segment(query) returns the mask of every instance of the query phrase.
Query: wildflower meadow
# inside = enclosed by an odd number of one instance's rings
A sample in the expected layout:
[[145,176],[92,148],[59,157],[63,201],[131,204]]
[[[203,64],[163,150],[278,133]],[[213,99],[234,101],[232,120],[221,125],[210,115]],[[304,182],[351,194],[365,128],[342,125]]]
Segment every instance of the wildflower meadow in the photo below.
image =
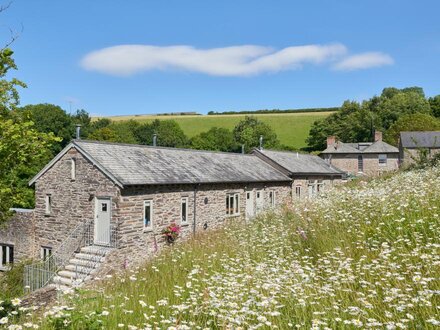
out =
[[189,241],[177,244],[140,268],[131,270],[124,274],[110,276],[92,289],[81,289],[66,295],[55,305],[38,313],[24,307],[18,315],[6,314],[0,323],[11,329],[37,328],[46,329],[291,329],[427,329],[440,327],[440,167],[426,170],[403,172],[391,176],[338,187],[310,201],[295,202],[279,210],[275,210],[246,223],[236,221],[220,230],[206,232]]

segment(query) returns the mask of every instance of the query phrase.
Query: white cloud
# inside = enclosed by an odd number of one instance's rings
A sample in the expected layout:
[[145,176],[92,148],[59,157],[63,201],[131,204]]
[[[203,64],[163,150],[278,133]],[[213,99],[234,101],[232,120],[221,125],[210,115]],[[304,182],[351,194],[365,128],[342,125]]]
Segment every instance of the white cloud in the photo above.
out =
[[244,76],[255,75],[267,72],[276,72],[286,70],[298,69],[307,64],[318,64],[337,59],[344,55],[347,51],[345,46],[340,44],[329,44],[327,45],[309,45],[288,47],[280,50],[275,50],[269,47],[250,45],[208,49],[199,49],[189,46],[173,46],[163,47],[147,45],[122,45],[106,48],[89,53],[81,61],[81,66],[85,69],[118,76],[130,76],[141,72],[155,70],[179,70],[195,72],[216,76]]
[[350,56],[343,59],[332,67],[337,70],[349,71],[362,69],[366,69],[375,67],[379,67],[387,65],[391,65],[395,62],[392,57],[386,54],[379,52],[368,52]]

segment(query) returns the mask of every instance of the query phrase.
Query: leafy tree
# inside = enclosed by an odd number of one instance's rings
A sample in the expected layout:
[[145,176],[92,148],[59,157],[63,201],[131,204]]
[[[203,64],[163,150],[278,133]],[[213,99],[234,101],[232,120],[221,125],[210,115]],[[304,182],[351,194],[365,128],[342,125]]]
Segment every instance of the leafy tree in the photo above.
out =
[[157,146],[174,147],[185,147],[188,143],[188,139],[185,134],[176,121],[172,120],[163,120],[155,119],[153,122],[141,125],[134,130],[134,135],[138,143],[146,145],[152,145],[153,141],[153,135],[156,134],[157,136]]
[[393,145],[397,146],[400,132],[405,131],[435,131],[440,130],[440,120],[429,115],[420,113],[415,113],[417,114],[412,114],[403,116],[398,119],[385,134],[384,139],[387,142]]
[[241,145],[244,144],[245,146],[245,151],[248,152],[254,148],[259,146],[259,142],[260,136],[263,136],[264,147],[269,149],[272,148],[277,148],[280,144],[276,134],[270,126],[254,117],[250,116],[246,116],[245,119],[241,120],[235,127],[233,131],[234,138],[237,143]]
[[88,137],[88,139],[92,140],[105,141],[113,142],[117,142],[119,141],[117,133],[112,129],[109,127],[103,127],[95,130]]
[[435,117],[440,118],[440,95],[437,95],[437,96],[429,98],[429,102],[431,110],[432,113]]
[[195,149],[204,150],[223,151],[228,152],[237,151],[239,148],[238,144],[235,142],[234,137],[231,131],[224,128],[213,127],[206,132],[203,132],[198,135],[194,136],[191,140],[191,148]]
[[26,84],[19,80],[13,77],[11,80],[4,79],[9,70],[14,69],[16,71],[17,67],[12,57],[13,53],[12,49],[6,48],[0,49],[0,116],[8,116],[11,110],[13,110],[18,106],[19,102],[19,95],[17,87],[21,87],[25,88]]
[[26,119],[31,120],[35,124],[34,128],[39,131],[44,133],[48,133],[52,132],[55,136],[60,138],[60,141],[52,146],[53,155],[57,153],[69,143],[75,135],[75,131],[73,118],[60,107],[56,105],[45,103],[47,104],[26,105],[20,109],[21,115]]
[[333,135],[337,136],[341,141],[348,142],[362,142],[371,141],[373,137],[372,133],[375,129],[385,131],[391,127],[400,117],[415,113],[430,114],[431,110],[428,100],[426,100],[423,90],[419,87],[411,87],[403,89],[389,88],[385,88],[380,96],[375,96],[361,103],[346,100],[339,110],[323,120],[315,122],[312,126],[307,141],[308,145],[311,150],[321,150],[325,149],[326,137]]

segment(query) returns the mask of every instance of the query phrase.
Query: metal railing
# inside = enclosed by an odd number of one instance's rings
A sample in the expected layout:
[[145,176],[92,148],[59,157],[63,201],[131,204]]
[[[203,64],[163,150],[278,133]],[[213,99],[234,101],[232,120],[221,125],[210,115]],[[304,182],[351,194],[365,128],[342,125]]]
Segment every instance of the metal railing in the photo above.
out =
[[[24,273],[24,282],[25,290],[33,291],[46,286],[51,283],[56,274],[65,267],[76,252],[79,252],[82,247],[94,245],[101,247],[97,251],[97,257],[100,253],[101,248],[103,253],[107,253],[108,248],[117,248],[117,233],[116,228],[112,225],[98,237],[95,237],[95,228],[93,219],[78,225],[52,254],[41,261],[25,266]],[[90,260],[91,266],[95,267],[101,259],[97,260]],[[79,276],[78,269],[74,272]]]

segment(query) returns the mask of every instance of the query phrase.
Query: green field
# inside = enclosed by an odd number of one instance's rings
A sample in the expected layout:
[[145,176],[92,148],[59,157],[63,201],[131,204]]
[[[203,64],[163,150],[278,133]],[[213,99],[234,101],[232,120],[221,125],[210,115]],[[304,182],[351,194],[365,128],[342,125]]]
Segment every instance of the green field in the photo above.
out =
[[[271,126],[275,131],[282,144],[296,148],[301,148],[306,146],[305,141],[309,133],[309,129],[314,121],[327,117],[331,112],[312,112],[308,113],[265,114],[253,115]],[[141,115],[139,116],[124,116],[106,117],[115,121],[120,121],[133,119],[143,122],[148,122],[157,119],[172,119],[177,121],[187,136],[191,137],[200,133],[208,130],[212,127],[221,127],[231,129],[242,119],[247,115],[228,115],[170,116],[155,116]]]

